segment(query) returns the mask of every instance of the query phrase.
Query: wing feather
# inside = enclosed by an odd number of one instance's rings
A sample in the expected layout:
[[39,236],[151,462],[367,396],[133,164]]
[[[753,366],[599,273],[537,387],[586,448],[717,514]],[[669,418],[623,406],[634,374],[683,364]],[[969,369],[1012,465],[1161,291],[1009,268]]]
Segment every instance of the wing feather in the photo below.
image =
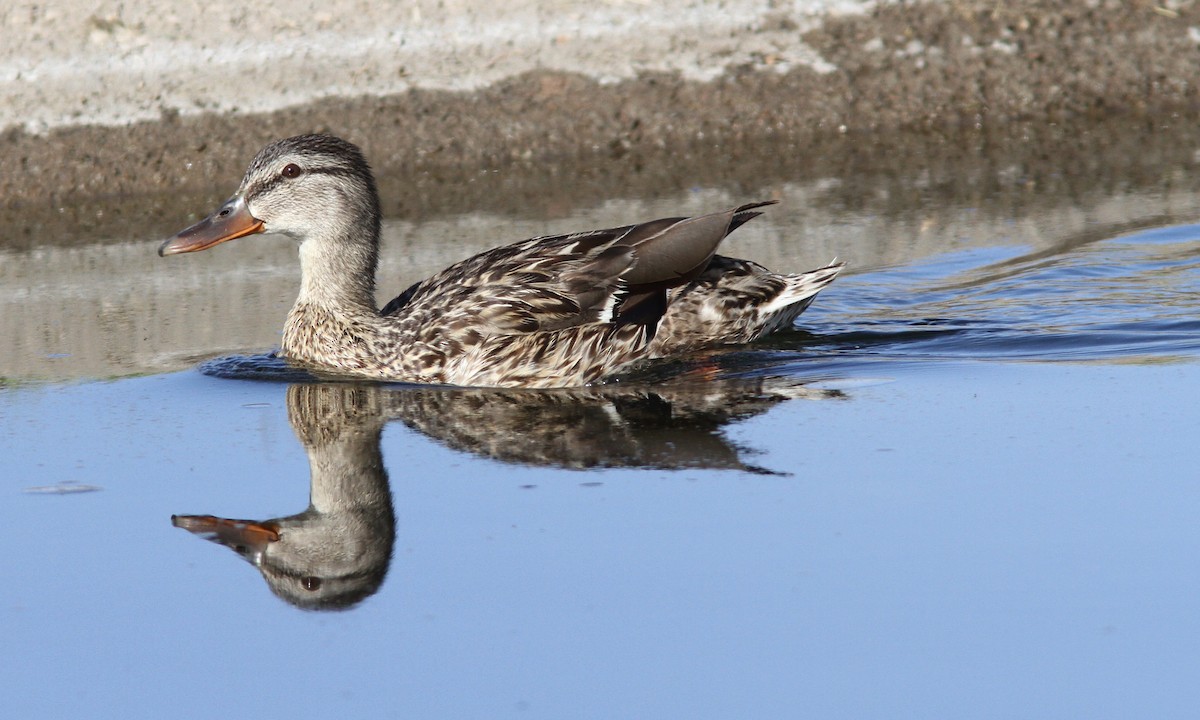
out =
[[722,239],[733,229],[760,213],[751,211],[770,202],[751,204],[690,218],[667,218],[616,228],[533,238],[482,253],[456,264],[415,285],[384,306],[383,315],[410,316],[421,322],[435,321],[448,331],[490,335],[540,332],[608,322],[656,323],[666,310],[666,289],[688,283],[706,269]]

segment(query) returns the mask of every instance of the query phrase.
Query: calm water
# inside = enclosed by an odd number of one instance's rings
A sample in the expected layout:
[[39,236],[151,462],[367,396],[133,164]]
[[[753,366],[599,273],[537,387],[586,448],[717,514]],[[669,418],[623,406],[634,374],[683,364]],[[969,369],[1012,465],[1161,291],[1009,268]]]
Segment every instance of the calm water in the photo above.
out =
[[521,214],[485,213],[388,222],[383,290],[495,241],[778,196],[784,204],[738,233],[728,250],[782,268],[808,268],[839,254],[854,268],[819,297],[798,330],[760,345],[683,359],[600,389],[530,393],[295,383],[268,361],[195,365],[213,356],[269,350],[295,290],[295,251],[280,239],[234,244],[174,262],[154,258],[154,237],[101,238],[92,244],[0,251],[0,303],[9,344],[0,354],[0,524],[6,557],[0,616],[8,656],[0,688],[9,717],[190,717],[250,713],[446,717],[1190,717],[1200,704],[1200,572],[1200,477],[1195,439],[1200,419],[1200,192],[1181,176],[1190,159],[1157,175],[1125,170],[1041,192],[1021,189],[1035,170],[968,166],[998,181],[967,198],[962,168],[832,177],[774,170],[757,186],[730,183]]

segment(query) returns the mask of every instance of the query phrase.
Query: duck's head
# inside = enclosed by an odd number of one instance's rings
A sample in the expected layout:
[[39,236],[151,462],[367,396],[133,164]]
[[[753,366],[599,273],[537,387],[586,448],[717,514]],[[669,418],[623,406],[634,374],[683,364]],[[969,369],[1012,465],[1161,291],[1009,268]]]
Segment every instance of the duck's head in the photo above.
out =
[[315,239],[352,239],[359,242],[377,243],[380,220],[378,194],[370,168],[359,148],[350,142],[329,135],[302,135],[276,141],[263,148],[252,161],[237,192],[209,216],[165,241],[158,249],[161,256],[204,250],[226,241],[261,232],[285,234],[302,243]]

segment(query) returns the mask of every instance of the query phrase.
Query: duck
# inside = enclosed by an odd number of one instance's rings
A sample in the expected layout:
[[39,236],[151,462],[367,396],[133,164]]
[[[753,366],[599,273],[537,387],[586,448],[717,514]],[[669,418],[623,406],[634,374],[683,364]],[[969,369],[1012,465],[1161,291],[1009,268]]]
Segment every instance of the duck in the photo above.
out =
[[280,353],[287,361],[319,374],[387,382],[478,387],[533,388],[579,387],[603,382],[638,363],[718,346],[744,344],[790,326],[845,266],[839,261],[798,274],[775,273],[756,263],[715,254],[723,239],[777,200],[754,202],[697,216],[664,218],[613,228],[536,237],[483,251],[416,283],[380,308],[374,299],[381,223],[379,196],[372,170],[359,146],[326,134],[307,134],[272,141],[254,156],[236,193],[210,215],[160,243],[160,257],[202,251],[228,241],[260,233],[282,234],[299,243],[300,289],[283,327]]

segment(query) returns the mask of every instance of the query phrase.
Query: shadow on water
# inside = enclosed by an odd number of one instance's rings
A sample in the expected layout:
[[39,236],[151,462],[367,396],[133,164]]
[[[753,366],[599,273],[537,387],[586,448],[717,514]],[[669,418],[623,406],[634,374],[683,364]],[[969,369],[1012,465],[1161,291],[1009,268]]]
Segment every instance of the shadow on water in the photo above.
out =
[[[842,398],[840,391],[811,389],[798,381],[776,378],[717,379],[702,383],[667,383],[656,387],[616,384],[581,390],[536,391],[382,386],[351,383],[293,383],[287,390],[288,420],[308,455],[311,479],[309,507],[296,515],[258,521],[202,515],[174,515],[173,525],[230,548],[257,568],[276,596],[298,607],[317,610],[346,609],[377,592],[387,572],[396,533],[391,491],[380,443],[384,424],[394,419],[452,449],[508,463],[577,469],[588,468],[732,469],[759,474],[781,474],[747,463],[744,458],[755,451],[730,441],[721,430],[728,424],[754,416],[790,398]],[[252,366],[258,377],[295,378],[297,372],[271,357],[233,358],[209,365],[209,372],[241,374]]]

